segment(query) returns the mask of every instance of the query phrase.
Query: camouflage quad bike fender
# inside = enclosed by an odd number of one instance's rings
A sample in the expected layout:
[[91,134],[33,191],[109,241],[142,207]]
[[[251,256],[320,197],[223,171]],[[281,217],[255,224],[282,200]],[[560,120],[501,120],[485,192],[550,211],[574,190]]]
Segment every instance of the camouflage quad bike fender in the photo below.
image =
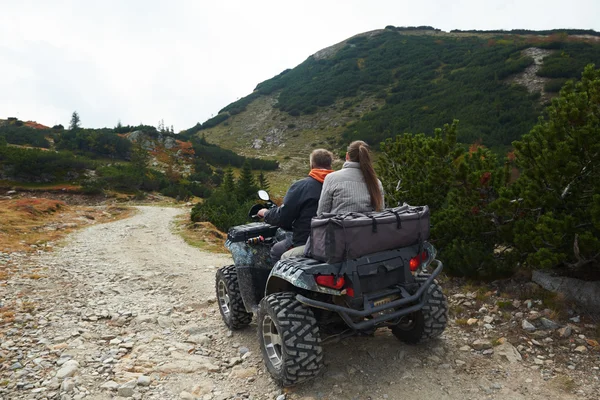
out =
[[[340,290],[331,289],[323,286],[317,285],[313,274],[308,273],[303,269],[298,267],[298,263],[288,261],[284,259],[277,262],[270,272],[265,289],[265,296],[294,287],[314,292],[339,296],[343,294]],[[336,272],[333,267],[331,273]],[[328,271],[321,271],[324,273],[328,273]]]

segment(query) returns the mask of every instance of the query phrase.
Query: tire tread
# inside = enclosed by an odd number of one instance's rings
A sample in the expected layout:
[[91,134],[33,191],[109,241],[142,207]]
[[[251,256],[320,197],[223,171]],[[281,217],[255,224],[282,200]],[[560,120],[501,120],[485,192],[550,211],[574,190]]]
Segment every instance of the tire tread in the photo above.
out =
[[230,300],[230,317],[229,322],[224,316],[219,303],[219,310],[226,325],[232,330],[238,330],[247,327],[252,321],[253,314],[246,311],[239,288],[237,277],[237,273],[234,264],[220,268],[217,272],[216,277],[216,281],[217,303],[218,301],[218,285],[220,280],[224,281],[228,291]]
[[[265,298],[260,302],[258,321],[258,332],[259,340],[267,368],[277,383],[285,387],[295,385],[317,376],[323,367],[323,351],[317,322],[312,310],[296,300],[294,292],[273,293]],[[265,314],[269,314],[278,326],[279,333],[285,346],[282,346],[283,365],[279,371],[274,370],[270,365],[265,353],[262,335],[262,320]]]

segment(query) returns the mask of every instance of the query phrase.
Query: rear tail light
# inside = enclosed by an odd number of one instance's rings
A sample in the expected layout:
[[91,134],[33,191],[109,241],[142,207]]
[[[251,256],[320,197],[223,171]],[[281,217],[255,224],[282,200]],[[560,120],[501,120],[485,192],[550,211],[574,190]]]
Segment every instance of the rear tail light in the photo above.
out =
[[428,259],[428,253],[427,251],[423,251],[420,255],[417,255],[410,260],[409,264],[410,270],[414,272],[418,269],[420,265]]
[[342,289],[345,284],[345,281],[343,277],[336,277],[332,275],[319,275],[315,277],[316,282],[318,285],[338,290]]

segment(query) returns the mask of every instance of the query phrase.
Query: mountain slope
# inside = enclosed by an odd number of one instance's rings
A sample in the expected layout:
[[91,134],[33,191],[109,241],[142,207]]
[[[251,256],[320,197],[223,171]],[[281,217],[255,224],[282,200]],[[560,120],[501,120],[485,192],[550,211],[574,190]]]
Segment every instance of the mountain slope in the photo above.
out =
[[283,168],[287,157],[304,156],[314,147],[321,146],[341,152],[350,140],[363,139],[373,144],[405,132],[430,132],[455,118],[460,120],[459,141],[470,143],[477,141],[504,152],[511,142],[530,130],[543,110],[545,103],[560,88],[567,78],[577,78],[587,63],[600,64],[600,44],[595,32],[576,31],[572,36],[565,32],[519,32],[515,34],[500,32],[442,32],[433,28],[417,29],[387,27],[386,29],[359,34],[343,42],[317,52],[300,65],[258,85],[253,93],[227,106],[214,118],[189,130],[188,134],[202,134],[210,141],[247,155],[283,159]]

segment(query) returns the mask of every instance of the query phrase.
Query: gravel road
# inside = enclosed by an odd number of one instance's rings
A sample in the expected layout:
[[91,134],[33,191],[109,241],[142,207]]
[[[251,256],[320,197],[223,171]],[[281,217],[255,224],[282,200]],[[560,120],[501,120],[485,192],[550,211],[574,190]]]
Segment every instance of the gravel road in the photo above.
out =
[[[138,207],[138,213],[129,219],[90,227],[69,236],[63,245],[50,252],[31,257],[17,254],[1,254],[0,262],[18,264],[23,274],[0,287],[2,306],[16,308],[15,323],[0,332],[0,400],[26,399],[99,400],[121,398],[168,400],[173,399],[193,399],[212,400],[243,399],[297,400],[336,399],[547,399],[596,398],[593,393],[568,394],[555,382],[546,381],[538,369],[495,352],[476,351],[469,345],[475,338],[452,324],[441,339],[421,346],[408,346],[398,342],[388,331],[378,331],[374,337],[356,337],[325,345],[326,369],[321,378],[284,392],[270,380],[260,357],[254,324],[240,332],[229,332],[221,321],[214,296],[214,276],[217,268],[231,263],[230,256],[207,253],[190,246],[172,232],[172,220],[185,210],[165,207]],[[41,275],[40,279],[27,279],[28,269]]]

